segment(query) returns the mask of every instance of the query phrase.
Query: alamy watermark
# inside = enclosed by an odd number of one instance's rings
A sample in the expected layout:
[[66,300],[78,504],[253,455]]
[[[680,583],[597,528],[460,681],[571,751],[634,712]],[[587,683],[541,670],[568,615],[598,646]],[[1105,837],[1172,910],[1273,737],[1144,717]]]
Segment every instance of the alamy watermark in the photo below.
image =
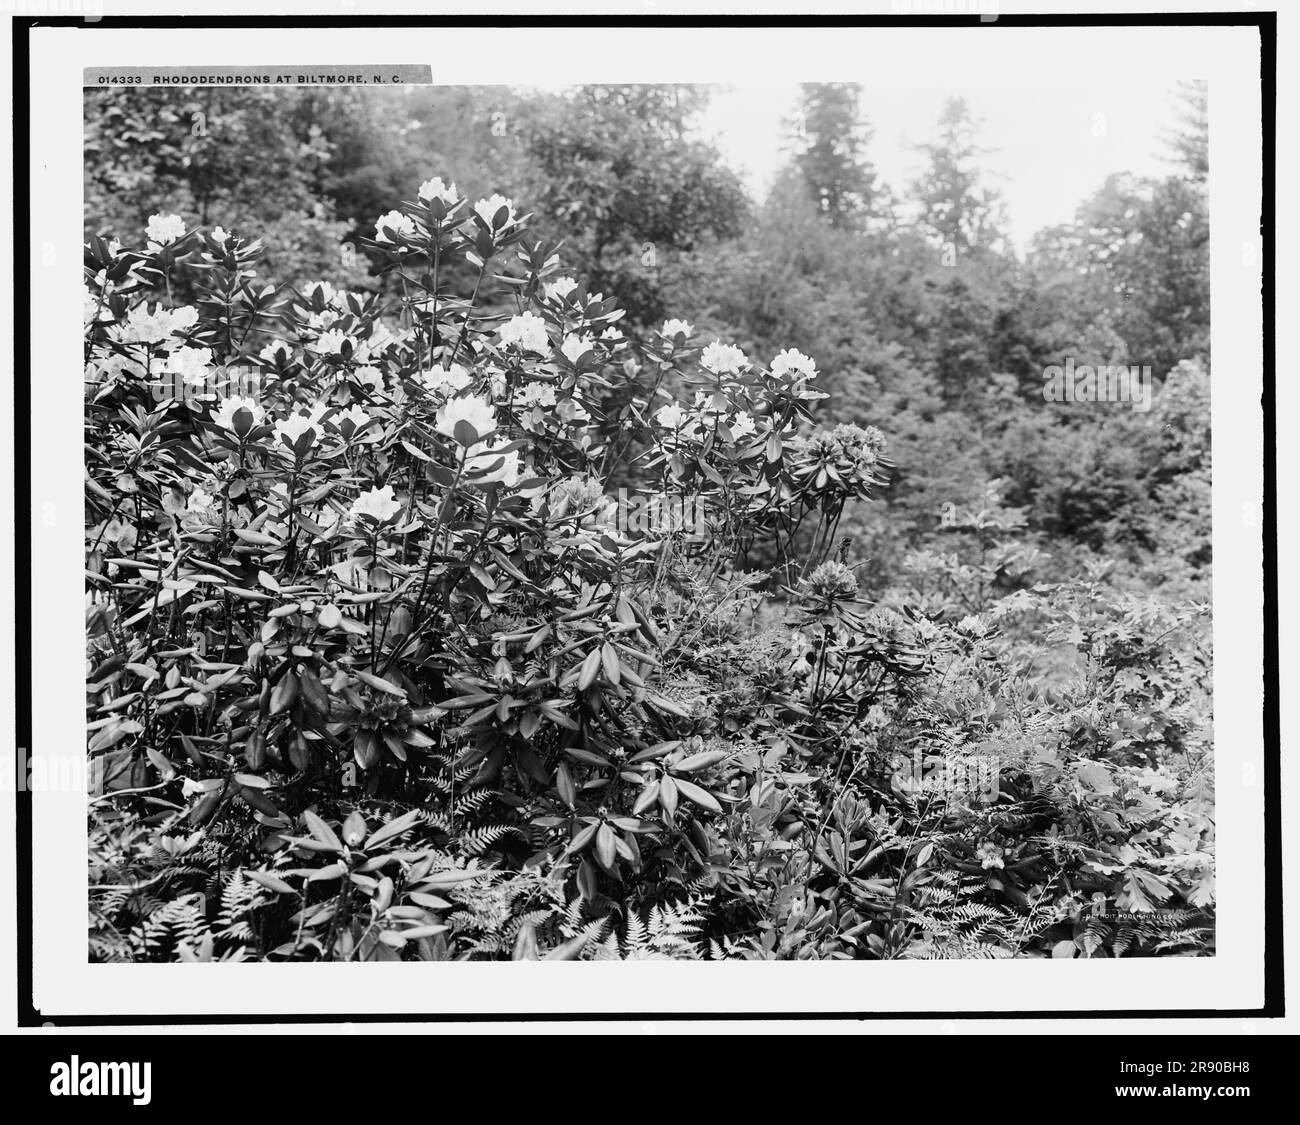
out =
[[44,754],[34,757],[27,748],[21,747],[17,749],[14,773],[5,773],[3,789],[15,792],[43,793],[98,794],[104,792],[106,784],[106,762],[102,756],[91,758],[84,754]]
[[955,754],[950,756],[924,755],[917,747],[910,758],[900,754],[892,760],[894,783],[916,794],[926,794],[951,800],[987,804],[997,801],[1002,762],[995,754],[977,753]]
[[260,398],[264,375],[259,367],[246,365],[232,365],[225,367],[206,367],[197,373],[171,367],[150,375],[148,385],[155,402],[175,401],[192,408],[202,403],[211,403],[229,397]]
[[595,514],[596,522],[611,529],[628,538],[650,538],[673,535],[692,540],[702,540],[708,536],[709,525],[703,500],[697,495],[679,496],[655,493],[641,494],[620,488],[616,496],[609,496]]
[[1152,402],[1152,378],[1150,366],[1124,365],[1075,365],[1073,358],[1068,358],[1063,366],[1050,365],[1043,369],[1043,398],[1049,402],[1088,403],[1096,402],[1129,404],[1135,412],[1147,412]]
[[104,0],[0,0],[0,12],[18,16],[24,15],[45,16],[68,15],[79,16],[87,23],[99,22],[104,16]]
[[60,1061],[51,1065],[49,1091],[54,1096],[129,1097],[134,1105],[144,1106],[151,1103],[151,1062],[94,1061],[84,1060],[74,1054],[66,1061]]
[[980,22],[995,22],[998,18],[1000,7],[999,0],[892,0],[891,7],[894,12],[899,13],[925,15],[961,15],[965,14],[978,15]]

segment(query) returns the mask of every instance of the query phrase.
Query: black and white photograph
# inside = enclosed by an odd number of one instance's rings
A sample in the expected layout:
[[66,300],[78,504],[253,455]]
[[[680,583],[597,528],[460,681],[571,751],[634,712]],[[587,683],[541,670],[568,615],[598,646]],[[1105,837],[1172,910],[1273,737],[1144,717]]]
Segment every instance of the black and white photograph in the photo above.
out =
[[1274,12],[1132,16],[1035,17],[989,3],[878,5],[871,21],[610,8],[610,18],[401,20],[348,4],[313,28],[204,7],[211,24],[70,5],[28,24],[30,82],[51,69],[49,110],[30,109],[30,247],[29,326],[31,543],[28,738],[17,740],[29,885],[28,1002],[47,1019],[140,1014],[569,1013],[1281,1011],[1264,954],[1281,959],[1272,369],[1270,200]]
[[[1097,110],[1056,141],[1065,160],[1098,169],[1083,199],[1041,191],[1032,202],[1059,222],[1017,225],[991,166],[1019,157],[1022,188],[1045,153],[989,147],[998,128],[1026,143],[1023,102],[984,122],[962,89],[908,91],[915,134],[880,126],[891,92],[838,82],[764,89],[770,132],[748,128],[729,163],[701,127],[754,114],[753,99],[699,86],[449,87],[104,86],[86,90],[87,747],[103,785],[90,811],[91,960],[245,959],[1118,957],[1214,955],[1215,819],[1210,630],[1210,390],[1206,90],[1190,81],[1129,106],[1151,144],[1136,172],[1111,156],[1132,134]],[[1068,119],[1086,91],[1037,92],[1034,119]],[[876,147],[916,172],[894,183],[877,170]]]

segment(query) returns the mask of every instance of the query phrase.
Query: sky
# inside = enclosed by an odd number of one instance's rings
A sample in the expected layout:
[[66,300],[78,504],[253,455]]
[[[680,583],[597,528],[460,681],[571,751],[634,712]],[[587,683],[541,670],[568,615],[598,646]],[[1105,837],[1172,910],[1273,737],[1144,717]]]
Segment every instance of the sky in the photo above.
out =
[[[946,97],[965,97],[976,119],[982,122],[978,138],[989,151],[983,158],[989,184],[1002,192],[1009,216],[1007,234],[1021,252],[1039,229],[1071,220],[1078,205],[1116,171],[1160,177],[1170,171],[1161,137],[1179,123],[1173,86],[1166,77],[1145,77],[1138,72],[1119,84],[1064,85],[1050,80],[1035,85],[1024,76],[991,76],[987,83],[944,85],[862,84],[861,108],[875,134],[867,152],[881,177],[898,191],[919,173],[925,157],[910,146],[933,139]],[[702,134],[715,142],[727,163],[741,174],[754,198],[761,199],[786,156],[784,124],[797,101],[797,85],[717,87],[697,126]]]

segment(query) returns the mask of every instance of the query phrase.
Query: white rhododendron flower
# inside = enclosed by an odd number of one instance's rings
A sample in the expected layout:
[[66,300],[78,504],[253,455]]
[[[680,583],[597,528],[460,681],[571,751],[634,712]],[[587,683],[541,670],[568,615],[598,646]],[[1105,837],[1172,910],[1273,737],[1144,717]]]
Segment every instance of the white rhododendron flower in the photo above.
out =
[[741,410],[728,425],[734,438],[740,438],[752,435],[756,432],[756,427],[751,415],[747,412]]
[[355,349],[355,343],[350,336],[340,330],[331,330],[322,332],[312,348],[321,354],[334,355],[341,355],[344,343],[352,344]]
[[222,227],[218,225],[213,228],[210,234],[213,241],[224,247],[230,236]]
[[179,215],[171,214],[154,214],[149,216],[147,227],[147,236],[151,243],[163,246],[170,244],[184,235],[185,231],[185,222]]
[[367,338],[353,343],[353,359],[360,363],[370,363],[377,359],[390,345],[403,342],[407,337],[406,333],[394,333],[381,322],[375,322]]
[[125,355],[117,353],[93,360],[86,365],[85,376],[88,381],[95,382],[102,380],[114,379],[123,374],[135,376],[144,376],[144,369],[141,364]]
[[186,331],[195,326],[198,320],[198,309],[193,306],[178,306],[168,311],[171,333],[176,334]]
[[[342,431],[344,422],[350,422],[353,427],[353,436],[372,419],[359,405],[354,404],[347,410],[336,413],[331,420],[336,428]],[[380,435],[377,428],[370,433],[361,435],[359,440],[368,441],[378,440]]]
[[351,372],[350,377],[354,382],[376,393],[382,393],[386,387],[383,374],[378,368],[371,366],[364,366]]
[[213,494],[196,485],[190,493],[186,501],[186,508],[191,511],[205,511],[214,507],[215,501]]
[[578,283],[576,279],[569,277],[562,277],[544,285],[543,289],[544,297],[550,300],[561,300],[577,289]]
[[125,324],[116,325],[112,332],[114,338],[123,343],[157,343],[166,340],[169,336],[185,332],[198,322],[198,310],[190,305],[166,310],[160,302],[153,313],[146,302],[129,311]]
[[454,394],[468,387],[473,380],[468,370],[460,364],[453,363],[446,369],[440,366],[435,366],[417,375],[417,380],[425,390],[433,393]]
[[259,359],[268,364],[274,365],[279,363],[279,353],[283,352],[287,361],[291,353],[291,345],[278,341],[273,341],[262,349],[259,353]]
[[218,410],[213,414],[212,419],[214,423],[227,429],[234,430],[236,414],[242,411],[246,411],[252,415],[252,424],[256,425],[261,422],[265,412],[257,401],[248,397],[236,395],[224,400]]
[[672,432],[664,438],[664,443],[669,446],[676,446],[682,442],[699,440],[702,436],[698,420],[676,403],[672,403],[659,409],[654,416],[654,420],[662,427]]
[[592,348],[592,342],[588,336],[576,334],[569,334],[565,338],[559,350],[572,363],[576,364],[581,357]]
[[473,483],[478,484],[501,482],[508,487],[514,487],[518,482],[523,467],[517,450],[504,453],[495,452],[505,443],[499,439],[474,445],[467,453],[466,469],[472,476]]
[[655,415],[655,421],[662,427],[675,430],[681,427],[688,417],[685,412],[676,402],[660,408]]
[[393,486],[386,485],[381,488],[375,488],[359,494],[350,507],[349,517],[354,520],[368,516],[381,523],[389,521],[401,508],[401,503],[395,499]]
[[504,197],[499,194],[494,194],[488,198],[479,200],[474,206],[474,210],[490,229],[496,228],[495,219],[496,215],[504,208],[508,213],[498,229],[503,229],[513,224],[516,220],[513,200]]
[[469,422],[478,438],[482,439],[495,430],[497,426],[495,411],[492,405],[487,399],[475,396],[450,399],[438,412],[435,427],[438,432],[450,437],[455,437],[455,425],[461,421]]
[[103,320],[112,318],[112,313],[105,305],[103,296],[90,288],[83,280],[83,325],[87,325],[97,318]]
[[309,301],[314,302],[316,296],[319,292],[323,304],[328,305],[332,303],[337,295],[334,286],[326,280],[319,280],[309,284],[303,291],[305,298]]
[[415,222],[408,216],[397,210],[393,210],[386,213],[377,220],[375,228],[375,241],[383,243],[392,243],[393,240],[386,231],[392,230],[399,238],[414,238],[418,232]]
[[693,334],[694,330],[692,325],[681,319],[669,319],[664,322],[659,334],[670,341],[678,334],[688,338]]
[[817,375],[816,365],[812,359],[795,349],[785,349],[774,358],[770,366],[771,373],[775,376],[782,377],[792,377],[796,379],[814,379]]
[[287,438],[290,444],[295,443],[302,434],[311,428],[319,436],[321,418],[325,412],[325,407],[321,404],[316,404],[308,412],[296,411],[275,423],[275,430],[276,434]]
[[336,310],[329,307],[319,312],[311,313],[307,321],[307,327],[319,331],[323,331],[329,328],[340,319],[340,313]]
[[574,398],[561,400],[557,405],[556,413],[565,423],[584,423],[590,420],[590,415],[581,402]]
[[520,390],[518,398],[521,403],[526,406],[540,405],[545,406],[553,406],[556,402],[556,397],[554,389],[551,385],[540,382],[532,382],[527,384]]
[[515,346],[544,356],[551,347],[544,320],[529,312],[514,316],[499,328],[499,335],[503,346]]
[[436,176],[421,183],[418,192],[418,198],[425,203],[430,203],[436,200],[442,202],[448,209],[460,199],[454,183],[445,184],[441,177]]
[[[179,516],[182,527],[189,531],[196,531],[211,526],[220,525],[223,521],[221,506],[214,491],[197,485],[190,492],[182,507],[170,508],[174,515]],[[234,513],[229,513],[225,518],[229,520]]]
[[705,348],[700,361],[703,367],[715,374],[737,374],[749,362],[742,350],[734,345],[725,345],[715,340]]
[[117,545],[128,551],[133,549],[138,539],[138,535],[133,523],[114,517],[104,523],[97,525],[92,531],[95,537]]
[[180,376],[185,384],[201,384],[206,381],[212,361],[212,349],[182,346],[175,349],[169,354],[166,366],[167,373]]

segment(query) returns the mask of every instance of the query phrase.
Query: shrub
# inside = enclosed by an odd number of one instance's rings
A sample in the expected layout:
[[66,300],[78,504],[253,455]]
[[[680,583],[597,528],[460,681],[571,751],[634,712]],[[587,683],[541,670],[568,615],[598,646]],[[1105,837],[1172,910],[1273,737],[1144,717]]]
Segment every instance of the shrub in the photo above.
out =
[[[1181,803],[1206,776],[1184,674],[1165,647],[1138,643],[1145,620],[1072,618],[1092,660],[1113,673],[1053,702],[1032,693],[1024,652],[996,641],[997,621],[1024,610],[983,555],[961,573],[978,579],[977,621],[945,601],[868,608],[837,532],[846,504],[870,499],[885,469],[885,438],[871,427],[813,427],[817,366],[792,348],[763,363],[674,319],[640,342],[623,334],[618,304],[564,273],[555,244],[529,238],[527,217],[499,195],[472,205],[436,177],[379,220],[365,250],[384,260],[392,302],[320,282],[298,289],[255,281],[259,241],[157,215],[140,249],[92,238],[86,248],[87,607],[89,751],[104,781],[92,821],[91,951],[97,959],[455,959],[485,957],[878,957],[981,950],[1040,955],[1068,940],[1083,955],[1139,949],[1091,927],[1112,908],[1140,923],[1148,946],[1203,949],[1209,823]],[[991,743],[1002,793],[983,801],[952,791],[927,795],[899,777],[898,756],[969,757],[976,742]],[[1117,740],[1107,724],[1159,686],[1161,703]],[[165,299],[180,268],[198,281],[192,306]],[[1036,610],[1058,624],[1072,594],[1063,587]],[[1155,909],[1177,900],[1176,923]]]

